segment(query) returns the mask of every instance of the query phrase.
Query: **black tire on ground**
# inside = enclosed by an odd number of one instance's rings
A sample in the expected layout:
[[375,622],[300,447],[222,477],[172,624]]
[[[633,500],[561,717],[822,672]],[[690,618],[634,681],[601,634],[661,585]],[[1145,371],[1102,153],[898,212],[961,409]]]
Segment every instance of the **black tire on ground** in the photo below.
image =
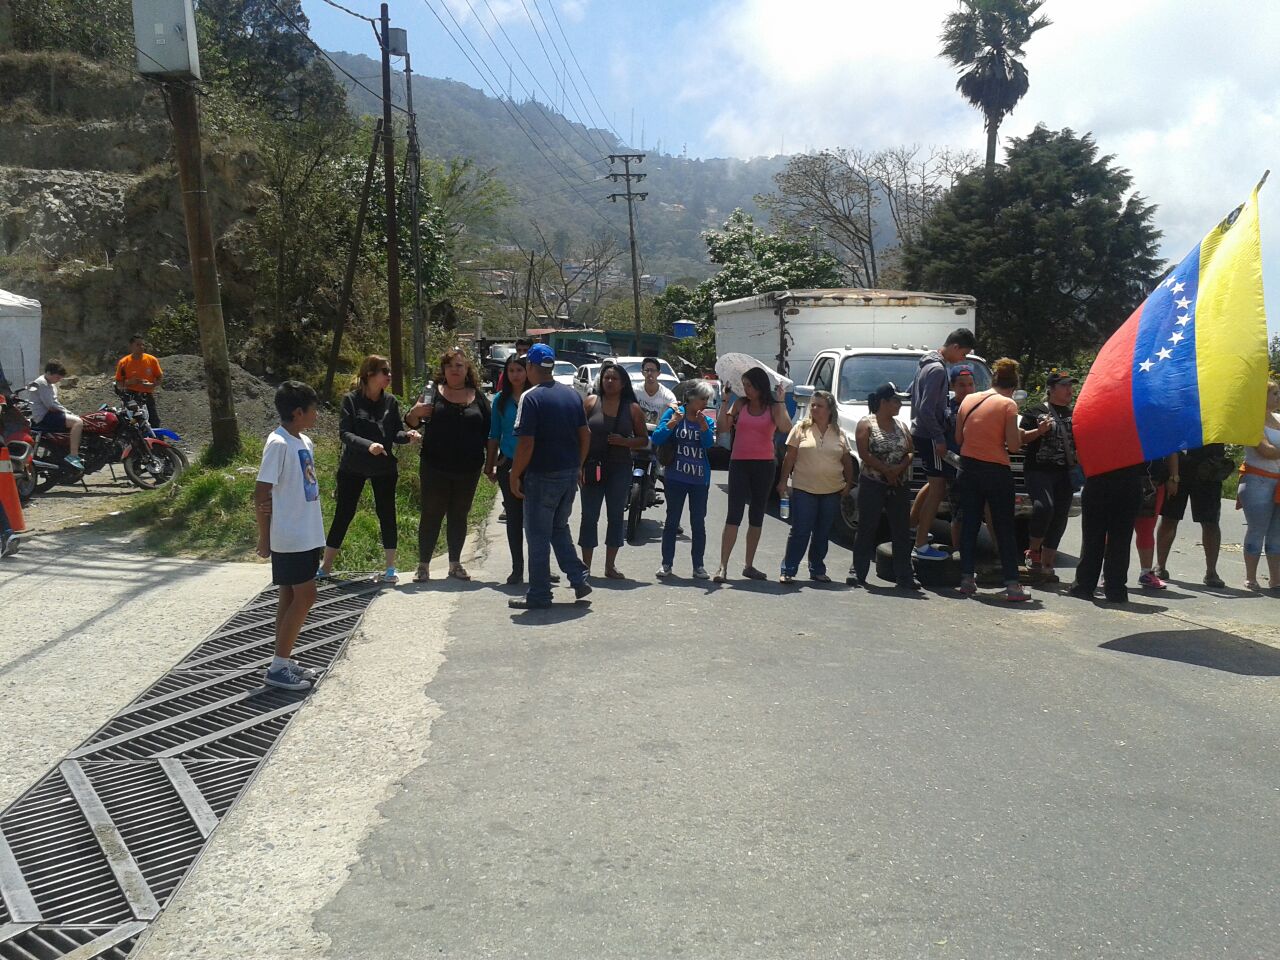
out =
[[628,503],[626,534],[627,541],[634,545],[638,542],[639,523],[643,512],[644,506],[643,481],[635,480],[632,485]]
[[[958,587],[960,580],[960,561],[954,556],[944,560],[912,560],[917,579],[926,587]],[[891,583],[895,582],[893,567],[892,544],[882,543],[877,547],[875,565],[877,578]]]
[[834,534],[837,540],[851,545],[856,535],[858,522],[856,488],[842,498],[840,511],[837,516],[835,523]]
[[20,502],[25,504],[35,492],[37,485],[37,476],[33,467],[15,469],[14,474],[15,481]]
[[162,464],[158,474],[152,472],[143,462],[143,458],[138,455],[130,456],[123,464],[124,470],[131,483],[141,488],[150,490],[161,488],[169,483],[185,469],[185,459],[176,449],[166,445],[155,447],[154,455]]

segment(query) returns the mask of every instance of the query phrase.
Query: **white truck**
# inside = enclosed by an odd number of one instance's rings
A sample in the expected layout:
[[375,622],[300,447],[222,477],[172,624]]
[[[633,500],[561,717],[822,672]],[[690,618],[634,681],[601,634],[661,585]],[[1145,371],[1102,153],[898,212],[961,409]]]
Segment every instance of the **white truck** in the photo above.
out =
[[[815,389],[827,390],[836,397],[838,421],[852,444],[856,425],[868,412],[866,396],[885,381],[894,383],[906,400],[921,358],[927,350],[939,348],[953,329],[976,326],[976,300],[973,296],[854,288],[781,291],[715,304],[717,354],[736,352],[749,354],[797,383],[796,400],[799,417]],[[855,498],[846,497],[839,520],[845,535],[851,535],[857,523]],[[978,391],[990,388],[990,371],[982,358],[970,357]],[[1018,514],[1025,519],[1031,509],[1023,490],[1020,461],[1017,457]],[[910,425],[910,404],[906,401],[899,416],[904,424]],[[924,476],[917,466],[912,475],[912,488],[922,485]]]

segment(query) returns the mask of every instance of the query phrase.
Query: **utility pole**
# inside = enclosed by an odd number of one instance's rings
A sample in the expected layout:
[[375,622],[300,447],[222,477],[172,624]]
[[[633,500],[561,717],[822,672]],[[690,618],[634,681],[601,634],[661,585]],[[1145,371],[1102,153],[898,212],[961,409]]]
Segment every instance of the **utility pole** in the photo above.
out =
[[529,317],[530,301],[531,289],[533,280],[535,257],[534,251],[530,251],[529,258],[529,264],[524,294],[524,300],[522,324],[522,334],[527,334]]
[[410,182],[411,251],[413,262],[415,297],[413,316],[413,356],[415,384],[422,385],[426,380],[426,336],[422,310],[422,297],[420,223],[420,154],[415,114],[413,109],[411,60],[406,45],[405,52],[405,76],[408,117],[407,165]]
[[390,354],[393,393],[400,394],[403,390],[403,363],[401,310],[399,282],[398,225],[396,211],[395,155],[392,116],[391,73],[391,43],[388,4],[382,3],[380,8],[382,68],[384,175],[386,218],[386,244]]
[[614,182],[621,179],[625,182],[626,190],[624,194],[615,193],[608,196],[612,203],[623,197],[627,203],[628,213],[632,275],[635,339],[635,351],[640,354],[641,324],[638,264],[634,214],[634,202],[646,200],[648,193],[644,192],[633,193],[631,187],[632,181],[640,182],[648,175],[630,172],[630,166],[633,161],[638,165],[644,161],[645,153],[612,155],[608,158],[611,165],[620,159],[624,165],[624,173],[610,172],[607,177]]
[[175,156],[178,168],[193,281],[193,288],[211,418],[211,452],[215,458],[228,459],[238,451],[240,445],[221,302],[211,213],[203,172],[198,110],[194,88],[189,82],[166,83],[175,141]]
[[350,305],[353,284],[378,154],[381,145],[380,140],[384,130],[383,122],[379,119],[374,130],[357,217],[352,236],[326,375],[322,397],[327,400],[332,394],[333,382],[340,353],[346,318]]

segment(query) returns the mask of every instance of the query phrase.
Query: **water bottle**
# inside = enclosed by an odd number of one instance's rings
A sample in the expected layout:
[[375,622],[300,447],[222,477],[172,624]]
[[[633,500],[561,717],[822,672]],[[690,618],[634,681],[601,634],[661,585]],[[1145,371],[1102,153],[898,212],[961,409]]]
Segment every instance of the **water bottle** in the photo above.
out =
[[785,520],[789,519],[790,508],[789,503],[789,497],[785,496],[780,498],[779,505],[781,519]]

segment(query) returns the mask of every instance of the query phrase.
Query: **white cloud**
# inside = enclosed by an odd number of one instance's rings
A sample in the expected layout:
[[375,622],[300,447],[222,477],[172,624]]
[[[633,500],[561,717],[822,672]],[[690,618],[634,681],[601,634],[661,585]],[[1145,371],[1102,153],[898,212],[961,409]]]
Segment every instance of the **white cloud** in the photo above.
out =
[[[1165,232],[1164,254],[1178,259],[1222,216],[1245,197],[1280,145],[1280,78],[1274,69],[1274,44],[1280,33],[1280,4],[1204,3],[1191,0],[1055,0],[1044,7],[1054,24],[1034,36],[1026,50],[1032,90],[1001,128],[1002,137],[1026,135],[1037,122],[1093,133],[1102,150],[1132,172],[1137,189],[1160,207],[1156,223]],[[837,145],[874,148],[913,143],[983,149],[982,117],[954,91],[955,74],[937,55],[942,20],[954,7],[952,0],[904,0],[891,4],[861,0],[723,0],[701,18],[680,58],[687,65],[670,94],[697,112],[710,112],[703,136],[713,152],[741,156],[776,153],[783,138],[791,150]],[[1280,221],[1271,225],[1264,192],[1264,240],[1274,301],[1280,281]]]
[[[582,22],[586,15],[589,4],[589,0],[563,0],[560,4],[559,8],[565,19],[575,23]],[[553,2],[553,0],[548,0],[548,2]]]

